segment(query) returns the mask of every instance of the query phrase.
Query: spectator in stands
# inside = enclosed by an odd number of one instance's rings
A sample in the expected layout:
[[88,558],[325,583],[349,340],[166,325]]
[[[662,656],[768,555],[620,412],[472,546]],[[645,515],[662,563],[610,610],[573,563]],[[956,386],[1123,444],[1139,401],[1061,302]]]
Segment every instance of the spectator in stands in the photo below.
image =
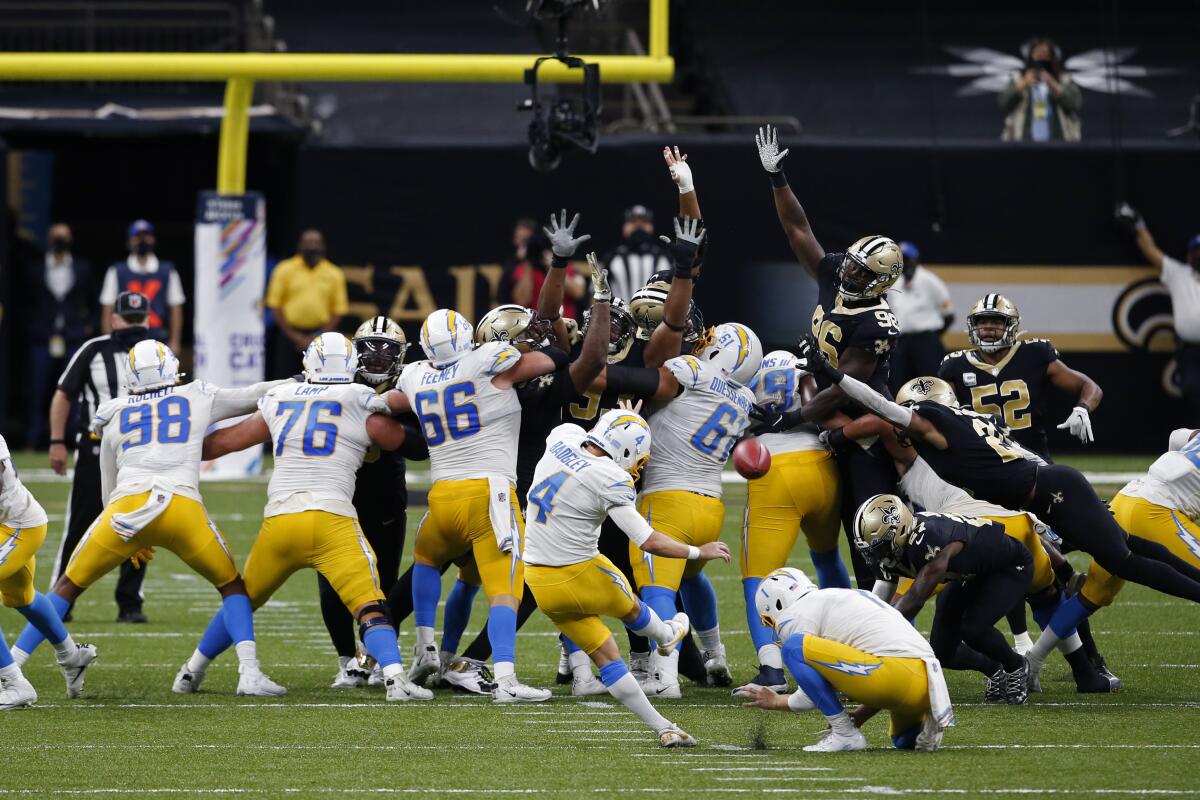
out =
[[174,352],[180,353],[183,322],[183,305],[186,301],[181,279],[173,262],[159,260],[155,253],[156,240],[154,226],[144,218],[130,224],[127,234],[130,255],[126,260],[114,263],[107,270],[100,293],[102,333],[109,333],[113,330],[112,323],[113,306],[119,294],[126,292],[136,292],[148,297],[150,311],[146,323],[151,337],[166,342]]
[[279,378],[294,374],[300,369],[300,355],[318,333],[336,330],[341,318],[349,309],[346,280],[343,271],[327,259],[325,243],[322,233],[315,229],[307,229],[299,237],[297,254],[278,263],[271,274],[265,304],[272,311],[277,331],[275,352],[274,373]]
[[[541,289],[549,270],[553,256],[548,239],[540,231],[536,231],[526,241],[524,248],[524,258],[517,265],[512,274],[511,302],[530,308],[536,308]],[[577,319],[581,310],[579,303],[586,290],[586,281],[570,264],[567,269],[561,315],[567,318]]]
[[67,357],[78,349],[94,330],[95,287],[90,262],[72,255],[73,238],[70,226],[60,222],[49,227],[45,256],[27,264],[26,283],[31,312],[28,316],[28,340],[30,351],[30,373],[27,387],[28,407],[26,445],[30,450],[40,448],[47,429],[46,412],[55,377],[62,371]]
[[1079,141],[1081,137],[1080,112],[1083,100],[1081,91],[1062,67],[1061,49],[1049,38],[1037,37],[1026,43],[1021,50],[1026,62],[1022,71],[1013,74],[1006,89],[999,95],[999,103],[1006,116],[1002,137],[1003,141]]
[[655,235],[653,214],[646,206],[638,204],[631,207],[625,211],[621,244],[604,259],[609,275],[610,286],[615,297],[627,300],[656,272],[674,269],[665,247]]
[[936,375],[945,351],[940,337],[953,322],[955,317],[948,289],[943,281],[934,273],[920,265],[920,256],[917,248],[912,242],[902,242],[900,246],[904,259],[903,273],[900,279],[887,294],[887,300],[899,323],[900,335],[891,360],[890,383],[893,393],[914,377]]
[[1140,214],[1127,203],[1122,203],[1117,210],[1117,221],[1128,231],[1133,232],[1137,244],[1146,260],[1154,267],[1161,270],[1160,279],[1168,291],[1172,302],[1174,325],[1178,346],[1176,361],[1183,395],[1190,408],[1189,426],[1200,426],[1200,233],[1193,236],[1187,241],[1186,264],[1167,255],[1159,248]]

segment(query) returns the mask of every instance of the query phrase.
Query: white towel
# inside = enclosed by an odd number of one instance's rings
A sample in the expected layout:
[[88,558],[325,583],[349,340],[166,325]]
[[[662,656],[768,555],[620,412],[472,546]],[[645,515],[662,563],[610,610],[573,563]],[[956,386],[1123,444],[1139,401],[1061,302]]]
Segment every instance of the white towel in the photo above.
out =
[[504,553],[511,553],[514,549],[517,542],[518,530],[510,496],[511,485],[505,477],[489,477],[489,516],[499,550]]
[[111,518],[111,527],[116,534],[126,541],[130,540],[165,511],[173,497],[173,492],[168,488],[157,483],[152,486],[146,501],[141,507],[129,512],[113,514]]
[[955,716],[951,704],[949,692],[940,663],[935,657],[923,658],[926,668],[928,688],[932,716],[937,720],[939,730],[955,725]]

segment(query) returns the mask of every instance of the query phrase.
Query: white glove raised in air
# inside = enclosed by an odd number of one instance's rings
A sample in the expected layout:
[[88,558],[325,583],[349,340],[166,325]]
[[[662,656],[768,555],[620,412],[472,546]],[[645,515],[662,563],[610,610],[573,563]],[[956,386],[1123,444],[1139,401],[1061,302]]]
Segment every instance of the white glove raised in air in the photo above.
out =
[[664,160],[667,165],[672,180],[677,186],[680,194],[686,194],[695,191],[691,169],[687,162],[687,154],[681,155],[678,146],[673,147],[664,147],[663,154]]
[[764,169],[769,173],[780,172],[782,159],[790,152],[787,148],[780,152],[778,142],[778,130],[769,124],[760,129],[755,138],[761,163]]
[[1065,421],[1057,426],[1057,430],[1067,429],[1070,434],[1084,443],[1092,443],[1094,439],[1089,412],[1085,406],[1077,405]]

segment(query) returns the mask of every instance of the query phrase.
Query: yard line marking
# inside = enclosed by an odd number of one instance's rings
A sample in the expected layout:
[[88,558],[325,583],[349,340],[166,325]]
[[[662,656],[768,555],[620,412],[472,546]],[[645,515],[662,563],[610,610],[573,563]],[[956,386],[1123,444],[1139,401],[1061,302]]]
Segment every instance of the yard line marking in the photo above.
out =
[[765,766],[743,767],[691,767],[690,770],[694,772],[730,772],[753,771],[824,771],[831,768],[796,766]]
[[863,781],[864,779],[860,777],[830,776],[822,776],[814,775],[812,776],[797,776],[785,778],[776,776],[770,777],[753,777],[747,776],[725,777],[718,776],[713,778],[713,780],[723,782],[729,782],[734,781],[738,782],[769,781],[773,782],[784,781],[837,781],[850,782]]

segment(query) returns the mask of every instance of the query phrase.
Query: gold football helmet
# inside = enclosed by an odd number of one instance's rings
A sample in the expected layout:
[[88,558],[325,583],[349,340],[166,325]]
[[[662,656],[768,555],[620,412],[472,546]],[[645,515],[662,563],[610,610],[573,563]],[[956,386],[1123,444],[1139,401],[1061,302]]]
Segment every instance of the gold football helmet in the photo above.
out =
[[649,339],[652,333],[663,320],[666,300],[669,289],[669,283],[662,281],[651,281],[633,294],[629,302],[629,310],[638,325],[637,338],[644,341]]
[[936,377],[927,376],[913,379],[904,384],[896,395],[896,403],[903,405],[917,402],[928,401],[951,407],[959,407],[958,399],[951,385],[946,381]]
[[868,563],[877,564],[907,543],[914,527],[914,516],[897,495],[881,494],[872,497],[862,504],[855,515],[852,533],[854,545]]
[[475,337],[476,344],[497,341],[510,343],[523,353],[540,348],[549,334],[550,324],[531,309],[515,304],[504,304],[493,309],[483,316],[476,328]]
[[352,341],[358,357],[358,375],[367,385],[378,386],[397,377],[400,373],[409,344],[403,331],[396,322],[385,316],[376,316],[361,324],[355,332]]
[[847,249],[838,271],[839,291],[843,297],[854,300],[880,297],[896,282],[903,270],[904,258],[899,246],[890,238],[879,235],[871,235],[859,239]]
[[[970,343],[983,352],[989,353],[1008,348],[1016,344],[1019,335],[1020,317],[1017,306],[1002,295],[993,293],[986,295],[973,305],[967,317],[967,330]],[[984,339],[985,332],[980,330],[979,326],[981,322],[990,319],[1003,319],[1004,328],[997,339],[991,331],[986,331],[990,338]]]

